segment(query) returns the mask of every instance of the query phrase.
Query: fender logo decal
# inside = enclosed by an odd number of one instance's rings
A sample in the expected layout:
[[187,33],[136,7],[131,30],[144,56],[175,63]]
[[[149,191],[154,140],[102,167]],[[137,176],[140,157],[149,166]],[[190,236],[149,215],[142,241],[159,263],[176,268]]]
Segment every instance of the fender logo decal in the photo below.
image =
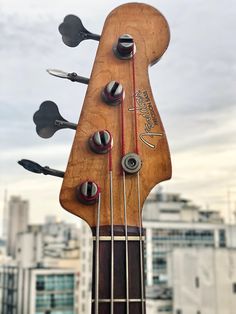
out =
[[[140,139],[144,144],[153,149],[156,148],[156,145],[152,144],[148,138],[147,140],[147,137],[152,138],[157,136],[160,137],[164,135],[161,133],[156,132],[152,132],[152,129],[156,126],[154,125],[158,125],[158,122],[156,114],[154,111],[151,101],[146,90],[138,90],[135,94],[136,98],[137,108],[137,110],[142,116],[146,121],[145,120],[144,130],[145,132],[140,133],[139,136]],[[127,110],[131,111],[134,111],[134,108],[130,108]]]

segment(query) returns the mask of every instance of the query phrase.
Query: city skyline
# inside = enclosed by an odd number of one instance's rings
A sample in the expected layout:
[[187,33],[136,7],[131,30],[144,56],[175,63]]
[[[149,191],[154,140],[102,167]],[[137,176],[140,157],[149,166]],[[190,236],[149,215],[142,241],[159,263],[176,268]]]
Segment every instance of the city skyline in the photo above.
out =
[[[159,192],[147,201],[143,227],[145,231],[146,237],[144,253],[146,280],[146,305],[149,313],[182,313],[190,310],[194,313],[205,311],[209,313],[217,313],[219,309],[224,313],[231,313],[235,303],[236,283],[236,274],[234,268],[236,259],[235,250],[236,244],[235,240],[236,226],[225,224],[218,213],[201,211],[193,204],[175,194],[167,194]],[[0,309],[1,313],[14,313],[11,309],[16,306],[16,312],[25,313],[26,309],[30,303],[31,312],[28,308],[27,313],[41,313],[40,310],[64,310],[68,313],[91,313],[90,303],[92,250],[92,244],[91,233],[84,223],[79,229],[74,224],[58,223],[51,216],[44,225],[28,226],[27,230],[21,232],[15,237],[16,253],[15,259],[6,259],[4,264],[4,250],[2,250],[1,279],[1,296]],[[11,226],[17,218],[17,207],[21,207],[22,199],[13,198],[16,206],[10,216]],[[69,295],[64,295],[62,287],[69,288]],[[225,296],[221,298],[213,298],[212,293]],[[120,277],[125,276],[125,272],[121,272]],[[13,282],[15,288],[12,294],[12,288]]]
[[[145,2],[158,8],[166,17],[170,25],[171,35],[170,45],[160,62],[150,69],[150,79],[155,100],[165,128],[170,147],[173,166],[173,178],[167,183],[162,184],[164,191],[178,193],[200,205],[219,210],[227,217],[227,190],[231,192],[228,198],[231,202],[231,212],[234,208],[236,186],[234,177],[236,148],[234,137],[235,129],[234,119],[236,90],[235,43],[233,34],[236,24],[235,18],[236,4],[229,0],[227,6],[222,2],[200,0],[192,2],[180,0],[177,7],[175,1],[150,1]],[[0,57],[2,61],[2,72],[0,77],[1,129],[2,150],[1,155],[0,207],[3,208],[4,190],[8,190],[10,195],[20,195],[31,202],[31,222],[41,221],[46,214],[58,215],[63,219],[75,220],[73,216],[61,209],[58,200],[61,183],[61,179],[28,173],[18,166],[16,162],[22,158],[32,159],[41,164],[64,170],[66,166],[74,134],[71,130],[60,131],[52,139],[44,140],[37,136],[32,119],[33,114],[44,100],[49,99],[57,103],[63,116],[73,122],[77,122],[86,89],[82,84],[71,83],[51,77],[46,73],[45,68],[57,68],[67,71],[74,71],[83,76],[89,76],[97,50],[97,42],[87,41],[73,50],[63,45],[57,28],[67,14],[71,13],[80,16],[86,28],[95,33],[101,33],[105,18],[112,9],[127,1],[101,1],[94,11],[90,9],[95,4],[91,0],[81,3],[77,1],[33,1],[25,0],[20,3],[15,0],[2,0],[0,7],[0,29],[3,43],[0,49]]]

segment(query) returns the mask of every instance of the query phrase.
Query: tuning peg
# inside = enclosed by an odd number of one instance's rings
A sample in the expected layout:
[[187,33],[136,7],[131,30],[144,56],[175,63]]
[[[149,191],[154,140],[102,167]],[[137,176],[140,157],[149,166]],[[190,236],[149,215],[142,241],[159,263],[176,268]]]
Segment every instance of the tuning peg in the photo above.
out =
[[89,78],[84,77],[77,75],[78,74],[74,72],[70,73],[55,69],[47,69],[46,71],[51,75],[57,77],[65,79],[68,79],[73,82],[79,82],[84,84],[88,84],[89,82]]
[[49,138],[54,135],[55,132],[61,129],[68,128],[73,129],[75,130],[77,126],[76,124],[69,122],[62,117],[59,111],[57,106],[54,102],[50,101],[44,101],[40,106],[39,110],[35,112],[34,117],[33,115],[33,120],[36,125],[36,131],[39,136],[43,138]]
[[37,163],[33,161],[27,159],[23,159],[19,161],[18,160],[18,165],[19,164],[24,167],[28,171],[40,174],[49,175],[60,177],[64,178],[64,172],[62,171],[57,170],[50,168],[47,166],[43,167]]
[[92,39],[98,41],[99,41],[101,36],[90,32],[84,27],[80,18],[74,15],[67,15],[64,19],[63,23],[59,25],[59,31],[62,36],[62,39],[65,44],[70,47],[75,47],[79,45],[83,40]]

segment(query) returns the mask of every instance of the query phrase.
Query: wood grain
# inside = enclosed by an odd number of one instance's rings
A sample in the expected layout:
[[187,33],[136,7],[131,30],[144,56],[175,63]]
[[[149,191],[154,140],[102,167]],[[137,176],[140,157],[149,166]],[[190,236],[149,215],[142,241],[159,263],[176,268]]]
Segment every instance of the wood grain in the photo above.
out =
[[[136,46],[135,62],[136,84],[137,113],[139,154],[142,160],[142,167],[140,171],[141,202],[142,206],[151,189],[158,183],[171,177],[171,166],[170,155],[164,129],[153,98],[148,75],[148,66],[158,61],[167,48],[169,41],[169,27],[163,15],[157,10],[146,4],[130,3],[121,6],[112,11],[106,19],[97,52],[89,84],[80,116],[78,125],[60,194],[60,202],[65,209],[86,221],[91,227],[96,225],[96,216],[97,204],[88,206],[78,202],[75,193],[75,187],[86,180],[91,180],[97,183],[101,189],[101,226],[110,224],[110,204],[108,158],[108,154],[94,154],[88,146],[88,139],[95,131],[107,129],[113,135],[114,145],[112,150],[113,168],[113,179],[114,225],[124,225],[124,207],[123,186],[121,172],[121,106],[110,106],[104,103],[100,96],[105,85],[112,80],[118,81],[124,86],[125,92],[124,108],[125,116],[125,153],[134,152],[135,148],[134,116],[133,105],[132,60],[119,60],[114,54],[112,48],[120,35],[127,33],[133,36]],[[127,221],[129,226],[139,226],[137,183],[137,175],[126,175],[127,210]],[[161,133],[161,137],[154,133]],[[155,135],[144,135],[150,133]]]

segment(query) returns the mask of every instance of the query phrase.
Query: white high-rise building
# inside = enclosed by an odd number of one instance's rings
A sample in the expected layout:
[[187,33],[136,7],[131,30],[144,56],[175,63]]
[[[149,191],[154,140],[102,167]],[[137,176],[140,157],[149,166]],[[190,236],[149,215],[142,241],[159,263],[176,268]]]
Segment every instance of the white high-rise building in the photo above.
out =
[[29,221],[29,202],[26,200],[22,200],[21,197],[17,196],[12,196],[9,201],[8,204],[8,213],[7,218],[8,216],[7,241],[7,254],[13,257],[15,257],[16,251],[16,246],[17,234],[21,232],[25,232],[27,230],[27,226]]
[[168,281],[173,290],[173,314],[231,314],[235,313],[236,305],[236,249],[221,248],[176,248],[169,254],[168,261]]
[[[178,194],[158,194],[151,196],[145,204],[143,216],[143,224],[146,231],[146,244],[145,248],[147,295],[147,307],[150,311],[150,314],[155,314],[160,312],[163,314],[226,314],[230,313],[230,305],[225,312],[222,306],[218,308],[222,310],[217,312],[218,305],[214,304],[214,311],[208,312],[194,303],[203,301],[194,295],[194,291],[191,290],[192,280],[192,275],[197,277],[198,265],[193,262],[194,258],[196,263],[197,255],[193,257],[192,249],[198,251],[200,260],[207,258],[209,250],[215,257],[211,265],[205,264],[212,268],[213,263],[218,271],[222,261],[224,264],[224,271],[230,272],[230,265],[226,261],[226,256],[235,255],[236,241],[236,226],[224,224],[219,212],[211,210],[201,210],[189,201],[180,197]],[[225,284],[220,273],[211,271],[208,276],[212,276],[212,281],[217,282],[219,291]],[[177,260],[176,253],[179,258],[181,257],[175,252],[180,250],[186,260]],[[227,293],[231,294],[230,289],[233,283],[228,283]],[[221,252],[225,252],[223,257],[217,257]],[[186,286],[181,290],[182,284],[186,282]],[[204,292],[200,292],[200,287],[197,291],[204,296]],[[173,280],[179,277],[180,275],[182,280]],[[187,257],[192,256],[192,260]],[[189,270],[185,272],[185,267]],[[227,302],[225,302],[225,307],[227,307]],[[213,306],[210,302],[208,306]],[[174,279],[170,280],[171,275]],[[193,302],[192,307],[189,305]],[[178,267],[174,266],[178,263]],[[213,283],[211,289],[213,289]]]
[[38,265],[42,265],[45,267],[52,267],[73,268],[79,271],[80,267],[79,250],[79,230],[75,225],[62,222],[58,222],[47,219],[47,222],[43,225],[29,225],[26,231],[18,234],[18,240],[16,246],[16,260],[19,266],[24,268],[27,267],[35,267]]
[[0,314],[51,314],[73,314],[78,313],[78,274],[72,269],[44,268],[23,268],[12,265],[1,267],[0,274]]
[[80,237],[80,261],[81,263],[80,268],[80,272],[79,295],[79,313],[82,314],[90,314],[91,312],[91,299],[92,277],[92,233],[89,226],[84,222],[82,222]]
[[80,265],[79,244],[79,230],[76,225],[63,222],[58,222],[52,217],[46,219],[46,223],[42,225],[28,225],[27,230],[17,234],[16,249],[16,257],[9,263],[3,263],[0,272],[0,298],[1,314],[64,314],[73,314],[82,313],[78,311],[79,303],[79,295],[80,273],[82,273]]
[[2,228],[2,238],[5,242],[7,238],[8,217],[8,207],[7,190],[5,190],[4,193],[4,202],[3,211]]

